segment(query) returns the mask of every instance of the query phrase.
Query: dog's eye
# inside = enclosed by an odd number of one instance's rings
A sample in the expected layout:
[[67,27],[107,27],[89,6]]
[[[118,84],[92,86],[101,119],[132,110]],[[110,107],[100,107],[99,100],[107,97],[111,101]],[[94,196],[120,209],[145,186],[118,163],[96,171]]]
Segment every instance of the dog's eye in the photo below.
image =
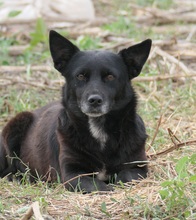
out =
[[104,78],[108,81],[112,81],[116,78],[111,74],[109,74]]
[[77,79],[81,81],[85,81],[86,79],[85,75],[81,74],[78,74],[77,77]]

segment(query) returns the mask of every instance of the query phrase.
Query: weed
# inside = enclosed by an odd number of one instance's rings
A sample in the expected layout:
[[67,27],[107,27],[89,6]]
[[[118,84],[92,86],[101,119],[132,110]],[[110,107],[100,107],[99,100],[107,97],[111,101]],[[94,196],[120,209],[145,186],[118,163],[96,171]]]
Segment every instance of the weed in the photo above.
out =
[[10,63],[10,57],[8,51],[8,50],[10,46],[15,44],[17,43],[15,39],[13,38],[15,37],[12,37],[8,39],[4,37],[0,37],[0,44],[1,52],[0,61],[0,65],[10,65],[11,61]]
[[8,17],[15,17],[21,13],[21,11],[17,10],[13,10],[15,11],[10,11],[8,15]]
[[32,110],[36,108],[37,106],[41,106],[48,103],[50,101],[54,100],[55,96],[54,92],[51,91],[50,96],[49,94],[46,100],[45,95],[46,94],[42,91],[39,92],[39,96],[37,92],[37,91],[34,90],[29,88],[28,90],[11,88],[13,89],[10,89],[9,94],[2,94],[2,96],[0,98],[0,110],[1,116],[3,116],[5,117],[9,115],[14,115],[19,112],[24,111]]
[[118,201],[114,198],[110,198],[111,201],[117,203],[119,203],[119,201]]
[[111,217],[110,213],[107,211],[106,203],[104,202],[102,202],[101,205],[101,212],[105,214],[106,216]]
[[42,62],[42,63],[46,62],[49,58],[50,57],[50,53],[48,49],[46,48],[44,48],[45,44],[43,47],[43,49],[42,47],[40,51],[35,51],[33,50],[34,46],[33,47],[29,47],[27,50],[26,49],[22,55],[18,56],[16,60],[15,61],[18,66],[18,64],[23,65],[37,65],[38,62]]
[[48,33],[45,22],[44,22],[43,18],[38,18],[36,22],[36,26],[34,32],[33,32],[30,34],[31,38],[29,50],[31,50],[40,43],[43,43],[47,45],[48,43]]
[[4,206],[2,202],[0,200],[0,213],[3,213],[4,211]]
[[29,208],[29,206],[24,206],[15,211],[19,214],[23,214],[27,212]]
[[82,35],[78,37],[75,43],[76,43],[77,46],[82,50],[88,50],[97,49],[101,47],[100,43],[101,39],[97,37],[95,38],[93,38],[89,36],[85,35]]
[[46,198],[42,197],[38,198],[38,200],[39,204],[43,207],[41,208],[46,208],[48,205],[48,201],[47,203]]
[[193,154],[193,155],[189,157],[187,156],[183,157],[179,160],[177,162],[175,169],[178,175],[175,179],[165,181],[161,184],[162,188],[159,192],[162,199],[165,202],[166,206],[166,211],[172,214],[177,213],[178,217],[182,217],[186,215],[187,218],[190,214],[191,214],[189,210],[194,204],[194,203],[187,191],[188,190],[192,191],[195,187],[195,183],[196,177],[195,175],[188,172],[190,164],[191,165],[195,165],[196,163],[196,154]]
[[131,196],[126,194],[126,198],[129,202],[130,206],[134,206],[133,205],[135,201],[132,197],[129,197]]
[[137,36],[141,35],[141,31],[139,34],[139,31],[137,27],[133,21],[130,21],[127,17],[119,16],[116,21],[112,23],[104,25],[102,28],[112,33],[123,35],[128,35],[129,37],[133,37],[133,36],[137,38]]
[[[134,21],[129,18],[129,16],[119,16],[115,21],[108,24],[106,24],[102,26],[102,29],[108,31],[113,34],[118,35],[129,38],[133,38],[137,40],[137,41],[141,41],[147,38],[145,37],[148,36],[148,38],[155,38],[155,34],[156,36],[156,38],[160,39],[164,37],[159,34],[154,33],[151,29],[151,27],[145,29],[141,29]],[[146,67],[145,68],[146,70]]]
[[154,6],[161,9],[166,9],[164,10],[171,8],[171,7],[174,3],[173,4],[173,0],[136,0],[137,4],[141,5],[142,6]]

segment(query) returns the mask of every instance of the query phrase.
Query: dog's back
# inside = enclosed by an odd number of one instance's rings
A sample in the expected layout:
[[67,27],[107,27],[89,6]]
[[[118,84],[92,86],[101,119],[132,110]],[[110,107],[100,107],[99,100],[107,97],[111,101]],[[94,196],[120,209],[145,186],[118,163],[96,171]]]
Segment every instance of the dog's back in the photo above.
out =
[[[50,166],[54,168],[50,177],[52,180],[56,179],[56,175],[58,172],[58,163],[55,159],[59,157],[54,157],[55,154],[58,155],[58,146],[51,146],[52,144],[57,145],[55,138],[55,131],[57,126],[58,120],[58,115],[62,107],[60,101],[58,102],[54,102],[32,112],[23,112],[18,114],[13,118],[9,122],[4,128],[1,136],[0,137],[0,157],[1,161],[0,168],[0,177],[3,177],[9,174],[14,174],[19,171],[24,173],[29,164],[32,169],[32,176],[31,180],[38,178],[37,173],[43,173],[47,174],[50,170]],[[11,180],[12,175],[8,176]],[[54,171],[56,167],[57,171]],[[49,145],[51,147],[49,150]],[[44,155],[44,158],[41,157]],[[45,177],[45,179],[49,177]],[[22,162],[21,164],[20,159]]]
[[[54,102],[42,108],[38,109],[33,112],[34,120],[31,126],[28,130],[25,138],[22,144],[21,143],[21,148],[20,157],[23,162],[31,167],[31,171],[32,179],[38,177],[44,180],[54,181],[59,172],[58,157],[59,152],[57,139],[56,134],[58,123],[58,119],[59,113],[62,108],[61,102]],[[36,175],[40,174],[40,176]]]

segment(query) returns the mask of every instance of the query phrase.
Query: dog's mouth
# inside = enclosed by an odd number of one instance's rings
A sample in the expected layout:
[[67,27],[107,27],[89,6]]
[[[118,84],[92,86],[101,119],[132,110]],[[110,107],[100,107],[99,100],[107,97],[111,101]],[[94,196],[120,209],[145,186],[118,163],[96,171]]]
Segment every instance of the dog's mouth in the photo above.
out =
[[104,115],[107,114],[108,111],[107,108],[104,107],[104,106],[97,108],[92,108],[88,106],[84,105],[81,106],[81,111],[86,115],[90,117],[99,117]]
[[104,115],[108,113],[109,109],[109,106],[106,104],[96,107],[89,106],[88,104],[84,103],[83,102],[80,106],[81,111],[86,115],[90,117],[99,117]]
[[90,117],[99,117],[105,115],[102,113],[88,113],[82,112],[85,114]]

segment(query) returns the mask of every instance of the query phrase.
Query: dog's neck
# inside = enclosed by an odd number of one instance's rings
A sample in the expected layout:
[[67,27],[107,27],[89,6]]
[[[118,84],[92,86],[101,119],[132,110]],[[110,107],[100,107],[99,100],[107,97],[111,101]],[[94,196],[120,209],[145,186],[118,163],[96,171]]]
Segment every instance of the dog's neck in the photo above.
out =
[[109,139],[111,135],[111,131],[117,138],[120,135],[121,131],[120,126],[121,128],[122,123],[126,123],[127,120],[131,120],[135,117],[137,100],[135,96],[135,94],[131,99],[124,107],[125,108],[115,110],[105,115],[98,117],[92,117],[85,115],[81,112],[79,108],[78,108],[73,112],[70,107],[68,103],[70,103],[65,99],[63,99],[62,103],[66,110],[66,113],[68,117],[69,117],[73,124],[76,129],[80,128],[78,131],[83,133],[84,130],[88,129],[91,135],[100,145],[101,150],[104,150],[106,143]]
[[103,116],[101,117],[89,117],[88,120],[89,126],[89,130],[91,134],[100,144],[102,149],[104,149],[106,143],[108,139],[108,135],[105,131],[105,117]]

